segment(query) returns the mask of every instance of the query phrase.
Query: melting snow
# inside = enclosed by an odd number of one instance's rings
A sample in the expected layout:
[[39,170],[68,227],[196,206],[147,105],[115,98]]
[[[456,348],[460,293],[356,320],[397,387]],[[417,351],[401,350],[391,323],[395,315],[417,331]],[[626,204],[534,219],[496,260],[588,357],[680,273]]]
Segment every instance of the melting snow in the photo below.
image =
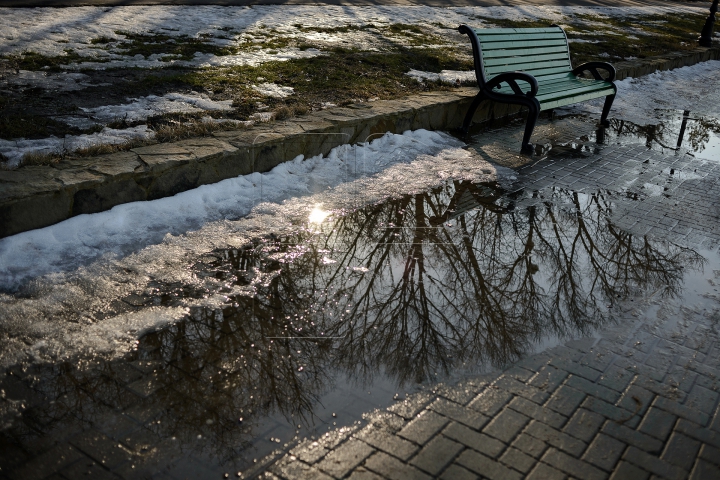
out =
[[150,139],[154,138],[154,132],[148,129],[147,124],[134,127],[125,129],[114,129],[106,127],[99,133],[78,135],[69,135],[64,138],[60,138],[52,136],[47,138],[27,140],[23,139],[15,140],[8,140],[0,139],[0,153],[8,159],[7,167],[16,167],[24,155],[29,153],[52,154],[61,154],[97,145],[119,145],[133,139]]
[[274,83],[263,83],[258,85],[252,85],[252,88],[262,94],[270,97],[279,98],[285,98],[289,96],[294,94],[294,87],[288,87],[280,86]]
[[424,80],[435,81],[451,84],[455,84],[459,82],[472,82],[476,81],[475,72],[473,71],[465,71],[443,70],[438,74],[438,73],[427,72],[415,70],[411,70],[405,74],[420,81]]
[[204,111],[227,111],[232,110],[232,100],[214,101],[204,94],[190,93],[191,94],[169,93],[162,96],[151,95],[143,98],[131,99],[131,103],[119,105],[110,105],[93,108],[82,108],[83,111],[99,122],[105,123],[120,119],[124,119],[129,122],[143,121],[152,116],[170,113],[196,113]]

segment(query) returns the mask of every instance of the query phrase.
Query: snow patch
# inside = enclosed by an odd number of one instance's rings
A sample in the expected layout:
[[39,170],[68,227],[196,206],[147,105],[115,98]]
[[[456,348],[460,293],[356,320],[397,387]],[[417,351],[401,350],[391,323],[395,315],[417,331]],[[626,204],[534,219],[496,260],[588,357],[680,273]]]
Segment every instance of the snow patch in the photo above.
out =
[[0,153],[8,159],[6,166],[12,168],[17,167],[23,156],[30,153],[47,154],[62,154],[98,145],[116,145],[123,144],[131,140],[139,139],[148,140],[154,138],[154,132],[145,125],[123,129],[114,129],[106,127],[99,133],[78,135],[67,135],[64,139],[52,136],[47,138],[26,140],[27,139],[9,140],[0,139]]
[[294,94],[294,87],[288,87],[280,86],[274,83],[263,83],[258,85],[252,85],[253,89],[266,96],[277,98],[285,98]]
[[200,94],[193,92],[188,94],[174,93],[168,93],[162,96],[149,95],[145,97],[128,99],[131,103],[116,105],[109,105],[92,108],[81,108],[85,113],[98,122],[107,123],[114,120],[123,119],[128,122],[142,121],[153,116],[171,113],[197,113],[205,111],[232,111],[232,100],[213,101],[205,94]]
[[413,69],[405,74],[419,81],[427,80],[430,81],[439,81],[443,83],[452,84],[463,82],[472,82],[476,81],[475,71],[465,71],[443,70],[439,73],[426,72]]

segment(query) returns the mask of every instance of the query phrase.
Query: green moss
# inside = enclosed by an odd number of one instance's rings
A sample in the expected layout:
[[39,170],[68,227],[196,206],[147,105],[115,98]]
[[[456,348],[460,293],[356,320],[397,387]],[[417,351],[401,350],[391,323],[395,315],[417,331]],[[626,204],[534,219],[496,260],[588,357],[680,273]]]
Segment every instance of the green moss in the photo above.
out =
[[14,58],[4,57],[2,59],[9,59],[14,61],[18,68],[25,70],[39,70],[45,68],[53,71],[57,71],[61,70],[61,65],[66,65],[87,59],[79,55],[72,49],[65,49],[65,55],[57,56],[48,56],[32,51],[26,51],[21,54],[12,56]]
[[115,39],[106,36],[102,36],[100,37],[94,38],[90,40],[90,43],[94,45],[99,44],[107,44],[115,41]]
[[199,38],[194,38],[183,35],[176,36],[164,34],[142,34],[120,31],[115,31],[116,34],[124,36],[124,40],[120,41],[117,48],[122,54],[130,56],[140,55],[147,57],[154,54],[163,55],[167,58],[177,57],[187,60],[193,58],[196,52],[215,54],[219,56],[233,54],[234,50],[228,47],[216,45],[209,41],[207,37]]

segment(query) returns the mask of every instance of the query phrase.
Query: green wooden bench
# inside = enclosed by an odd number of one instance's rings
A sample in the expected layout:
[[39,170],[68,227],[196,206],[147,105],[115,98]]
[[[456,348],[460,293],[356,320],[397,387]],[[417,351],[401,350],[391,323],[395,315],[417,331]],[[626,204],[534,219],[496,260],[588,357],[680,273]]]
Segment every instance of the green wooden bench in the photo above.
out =
[[[472,29],[466,25],[460,25],[459,31],[468,35],[472,43],[475,71],[480,91],[473,100],[463,122],[462,132],[467,135],[474,113],[483,99],[525,106],[530,109],[522,143],[522,152],[532,153],[532,146],[529,142],[540,112],[599,97],[606,97],[600,123],[605,126],[609,125],[607,118],[617,91],[615,84],[615,68],[606,62],[589,62],[572,69],[567,38],[561,27],[534,28]],[[589,79],[577,77],[587,72],[593,77]],[[608,72],[604,79],[598,70]]]

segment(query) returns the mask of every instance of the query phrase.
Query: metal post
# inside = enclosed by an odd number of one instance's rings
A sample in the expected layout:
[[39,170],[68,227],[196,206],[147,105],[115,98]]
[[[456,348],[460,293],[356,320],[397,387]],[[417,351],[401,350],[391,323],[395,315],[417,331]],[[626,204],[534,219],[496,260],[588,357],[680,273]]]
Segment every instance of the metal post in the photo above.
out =
[[683,141],[686,128],[688,119],[689,119],[690,111],[685,110],[683,114],[683,117],[680,130],[678,139],[676,147],[679,149],[681,146]]
[[710,14],[707,18],[699,39],[700,46],[707,47],[712,47],[712,42],[713,28],[715,21],[715,14],[718,9],[718,0],[714,0],[712,5],[710,9]]

